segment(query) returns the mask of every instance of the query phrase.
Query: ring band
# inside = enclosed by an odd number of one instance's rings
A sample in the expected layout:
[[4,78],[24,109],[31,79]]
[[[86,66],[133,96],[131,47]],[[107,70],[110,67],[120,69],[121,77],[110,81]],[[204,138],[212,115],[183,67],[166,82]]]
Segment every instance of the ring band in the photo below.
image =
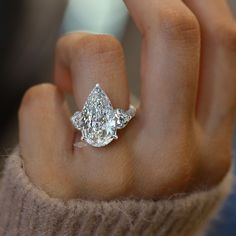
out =
[[72,124],[76,129],[81,131],[82,136],[81,139],[90,145],[96,147],[101,147],[105,146],[114,140],[118,138],[117,133],[117,129],[121,129],[125,127],[131,119],[135,116],[136,112],[136,108],[131,105],[127,111],[119,108],[114,110],[109,98],[106,94],[102,89],[99,84],[97,84],[90,93],[81,112],[79,111],[75,112],[71,119]]

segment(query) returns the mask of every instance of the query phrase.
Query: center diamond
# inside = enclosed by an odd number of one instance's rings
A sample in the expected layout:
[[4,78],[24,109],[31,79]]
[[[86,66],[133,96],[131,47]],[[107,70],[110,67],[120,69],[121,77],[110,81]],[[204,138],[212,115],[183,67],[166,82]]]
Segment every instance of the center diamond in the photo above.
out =
[[113,139],[117,137],[116,132],[117,128],[116,127],[116,119],[114,111],[110,101],[108,97],[98,84],[94,88],[89,95],[81,113],[83,118],[81,127],[82,137],[87,143],[93,146],[98,147],[104,146],[110,143]]

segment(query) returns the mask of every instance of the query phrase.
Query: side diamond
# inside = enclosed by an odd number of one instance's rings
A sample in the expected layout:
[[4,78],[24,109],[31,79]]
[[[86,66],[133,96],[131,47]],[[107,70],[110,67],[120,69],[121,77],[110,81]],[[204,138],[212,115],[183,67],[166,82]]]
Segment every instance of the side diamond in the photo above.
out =
[[73,116],[71,117],[71,121],[75,128],[79,130],[83,127],[83,122],[82,113],[80,112],[75,112]]
[[129,114],[122,109],[117,109],[113,112],[115,113],[116,125],[118,129],[121,129],[125,127],[128,123],[131,118]]

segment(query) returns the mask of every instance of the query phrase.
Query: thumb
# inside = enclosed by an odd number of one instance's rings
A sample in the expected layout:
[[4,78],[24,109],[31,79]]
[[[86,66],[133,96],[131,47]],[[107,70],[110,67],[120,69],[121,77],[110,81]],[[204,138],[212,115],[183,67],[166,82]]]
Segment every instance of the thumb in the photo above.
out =
[[[64,182],[70,182],[66,179],[65,174],[67,162],[67,158],[72,151],[73,129],[69,120],[69,112],[63,96],[57,88],[57,87],[51,84],[42,84],[30,88],[26,93],[23,99],[19,112],[19,134],[21,153],[24,163],[25,171],[35,185],[56,196],[64,195],[65,186],[71,186]],[[57,187],[59,182],[63,187]]]

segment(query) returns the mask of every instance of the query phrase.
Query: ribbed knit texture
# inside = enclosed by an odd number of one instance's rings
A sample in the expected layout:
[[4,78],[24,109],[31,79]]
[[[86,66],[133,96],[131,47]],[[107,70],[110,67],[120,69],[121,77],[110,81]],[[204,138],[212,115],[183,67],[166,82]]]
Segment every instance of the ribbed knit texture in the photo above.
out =
[[133,200],[129,199],[125,200],[100,201],[76,200],[64,201],[57,199],[50,198],[47,194],[33,186],[25,174],[22,166],[22,162],[17,153],[7,159],[2,180],[0,194],[0,235],[19,236],[42,236],[46,235],[65,236],[79,235],[84,236],[90,235],[103,236],[145,235],[150,236],[154,235],[163,236],[183,236],[181,235],[192,236],[196,234],[205,224],[220,205],[220,204],[230,190],[231,181],[230,173],[217,188],[209,191],[203,191],[186,196],[173,199],[156,201],[148,200]]

